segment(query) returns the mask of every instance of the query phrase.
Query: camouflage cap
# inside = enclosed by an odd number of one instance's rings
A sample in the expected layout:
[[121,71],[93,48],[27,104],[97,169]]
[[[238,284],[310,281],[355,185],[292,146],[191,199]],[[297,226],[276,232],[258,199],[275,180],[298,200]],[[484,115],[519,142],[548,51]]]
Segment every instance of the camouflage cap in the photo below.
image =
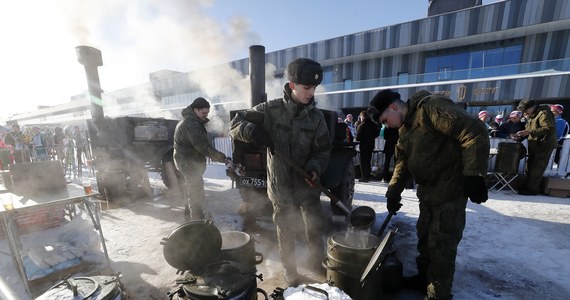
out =
[[306,85],[318,85],[322,82],[323,76],[323,71],[321,65],[317,62],[313,60],[306,58],[298,58],[293,61],[289,64],[287,68],[288,80],[295,83]]

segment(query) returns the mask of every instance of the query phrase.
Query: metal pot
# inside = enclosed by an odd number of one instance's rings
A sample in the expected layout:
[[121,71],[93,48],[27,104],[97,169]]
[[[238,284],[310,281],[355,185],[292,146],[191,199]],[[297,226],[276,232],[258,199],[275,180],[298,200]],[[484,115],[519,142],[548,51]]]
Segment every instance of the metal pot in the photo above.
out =
[[255,240],[248,234],[244,232],[235,231],[221,232],[222,239],[222,243],[219,260],[233,261],[255,270],[255,265],[260,264],[263,260],[263,255],[260,253],[255,251]]
[[359,300],[377,299],[381,288],[377,285],[378,279],[375,273],[374,278],[365,284],[361,284],[360,279],[380,243],[379,237],[369,234],[368,239],[368,243],[363,247],[354,247],[345,238],[347,232],[339,232],[330,236],[327,242],[327,258],[323,264],[327,271],[327,280],[330,284],[339,288],[348,294],[351,298]]

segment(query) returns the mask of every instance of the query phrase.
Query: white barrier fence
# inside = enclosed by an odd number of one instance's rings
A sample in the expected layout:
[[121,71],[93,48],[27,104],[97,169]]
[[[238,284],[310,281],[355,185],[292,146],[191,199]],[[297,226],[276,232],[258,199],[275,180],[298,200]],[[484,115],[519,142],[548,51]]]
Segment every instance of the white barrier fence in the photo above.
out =
[[[565,177],[570,171],[570,139],[565,139],[560,155],[560,159],[558,164],[554,163],[555,152],[554,150],[551,156],[548,165],[544,173],[544,177]],[[231,157],[233,152],[232,147],[232,141],[230,137],[219,137],[214,139],[214,145],[216,149],[224,153],[226,156]],[[504,142],[514,142],[509,139],[491,138],[490,141],[491,154],[490,152],[488,171],[493,173],[496,157],[496,151],[492,154],[498,147],[499,143]],[[376,139],[375,148],[376,150],[383,151],[385,142],[383,138],[379,137]],[[526,162],[526,157],[521,160],[519,167],[519,173],[524,173],[524,169]],[[525,139],[522,143],[528,149],[528,143]]]

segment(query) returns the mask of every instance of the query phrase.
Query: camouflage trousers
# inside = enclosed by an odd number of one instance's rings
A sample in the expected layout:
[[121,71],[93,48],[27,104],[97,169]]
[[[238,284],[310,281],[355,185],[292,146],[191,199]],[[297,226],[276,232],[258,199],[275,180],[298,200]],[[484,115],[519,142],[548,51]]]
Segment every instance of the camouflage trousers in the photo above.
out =
[[203,209],[202,208],[205,196],[204,189],[204,185],[202,176],[194,173],[186,172],[182,172],[185,180],[185,185],[183,190],[183,194],[188,204],[189,212],[189,216],[190,220],[200,220],[204,218]]
[[528,156],[526,168],[526,183],[523,187],[527,190],[536,193],[540,193],[540,184],[545,170],[548,164],[551,154],[554,149],[544,145],[539,142],[533,141],[529,141],[528,148]]
[[428,298],[447,299],[451,297],[452,284],[455,271],[455,264],[458,244],[461,240],[465,226],[466,213],[465,212],[467,200],[464,196],[460,196],[457,198],[438,205],[430,205],[423,203],[420,198],[420,214],[416,225],[418,240],[417,249],[419,253],[416,259],[416,262],[420,277],[425,278],[429,284],[427,292]]
[[[304,234],[308,244],[309,254],[302,263],[306,263],[310,265],[321,264],[324,257],[324,245],[322,237],[323,227],[323,216],[319,197],[315,199],[307,199],[299,205],[295,204],[292,199],[286,199],[292,202],[272,201],[274,210],[273,215],[273,220],[277,230],[277,235],[280,257],[285,271],[290,274],[297,274],[297,263],[298,259],[295,253],[295,245],[297,238],[298,232],[303,229],[301,227],[304,223]],[[302,217],[303,222],[299,222],[299,217]]]

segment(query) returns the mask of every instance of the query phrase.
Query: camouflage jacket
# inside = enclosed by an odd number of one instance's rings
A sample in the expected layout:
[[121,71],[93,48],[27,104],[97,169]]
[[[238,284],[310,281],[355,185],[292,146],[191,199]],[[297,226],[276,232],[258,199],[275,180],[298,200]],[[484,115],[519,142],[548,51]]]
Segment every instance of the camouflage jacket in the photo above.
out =
[[464,190],[463,176],[485,176],[488,166],[489,150],[490,146],[488,132],[483,123],[447,98],[431,94],[426,91],[420,91],[412,96],[408,104],[408,111],[405,117],[403,126],[399,129],[399,139],[395,149],[398,159],[385,197],[399,197],[410,177],[414,179],[418,185],[417,193],[420,200],[430,204],[436,204],[462,197]]
[[525,128],[525,130],[529,131],[528,142],[540,142],[544,146],[550,148],[555,148],[557,145],[556,130],[555,119],[548,105],[538,105],[535,109],[532,115],[528,119]]
[[[298,104],[290,99],[291,89],[285,84],[284,98],[272,100],[255,106],[250,111],[263,113],[263,126],[270,134],[275,146],[275,150],[287,156],[307,171],[316,171],[320,176],[325,170],[329,159],[331,147],[331,141],[328,129],[322,112],[317,109],[314,99],[307,105]],[[309,196],[318,197],[320,190],[309,187],[298,173],[284,161],[275,155],[268,153],[268,195],[272,201],[281,201],[285,199],[294,199],[301,202]],[[230,125],[230,133],[232,138],[246,142],[252,142],[252,131],[255,126],[259,126],[246,119],[244,114],[239,113],[235,116]]]
[[184,172],[189,173],[203,174],[206,168],[206,156],[212,158],[214,161],[223,162],[225,158],[224,154],[213,147],[209,140],[205,126],[208,121],[201,121],[190,107],[188,107],[182,110],[183,120],[177,124],[174,135],[174,162],[177,169]]

